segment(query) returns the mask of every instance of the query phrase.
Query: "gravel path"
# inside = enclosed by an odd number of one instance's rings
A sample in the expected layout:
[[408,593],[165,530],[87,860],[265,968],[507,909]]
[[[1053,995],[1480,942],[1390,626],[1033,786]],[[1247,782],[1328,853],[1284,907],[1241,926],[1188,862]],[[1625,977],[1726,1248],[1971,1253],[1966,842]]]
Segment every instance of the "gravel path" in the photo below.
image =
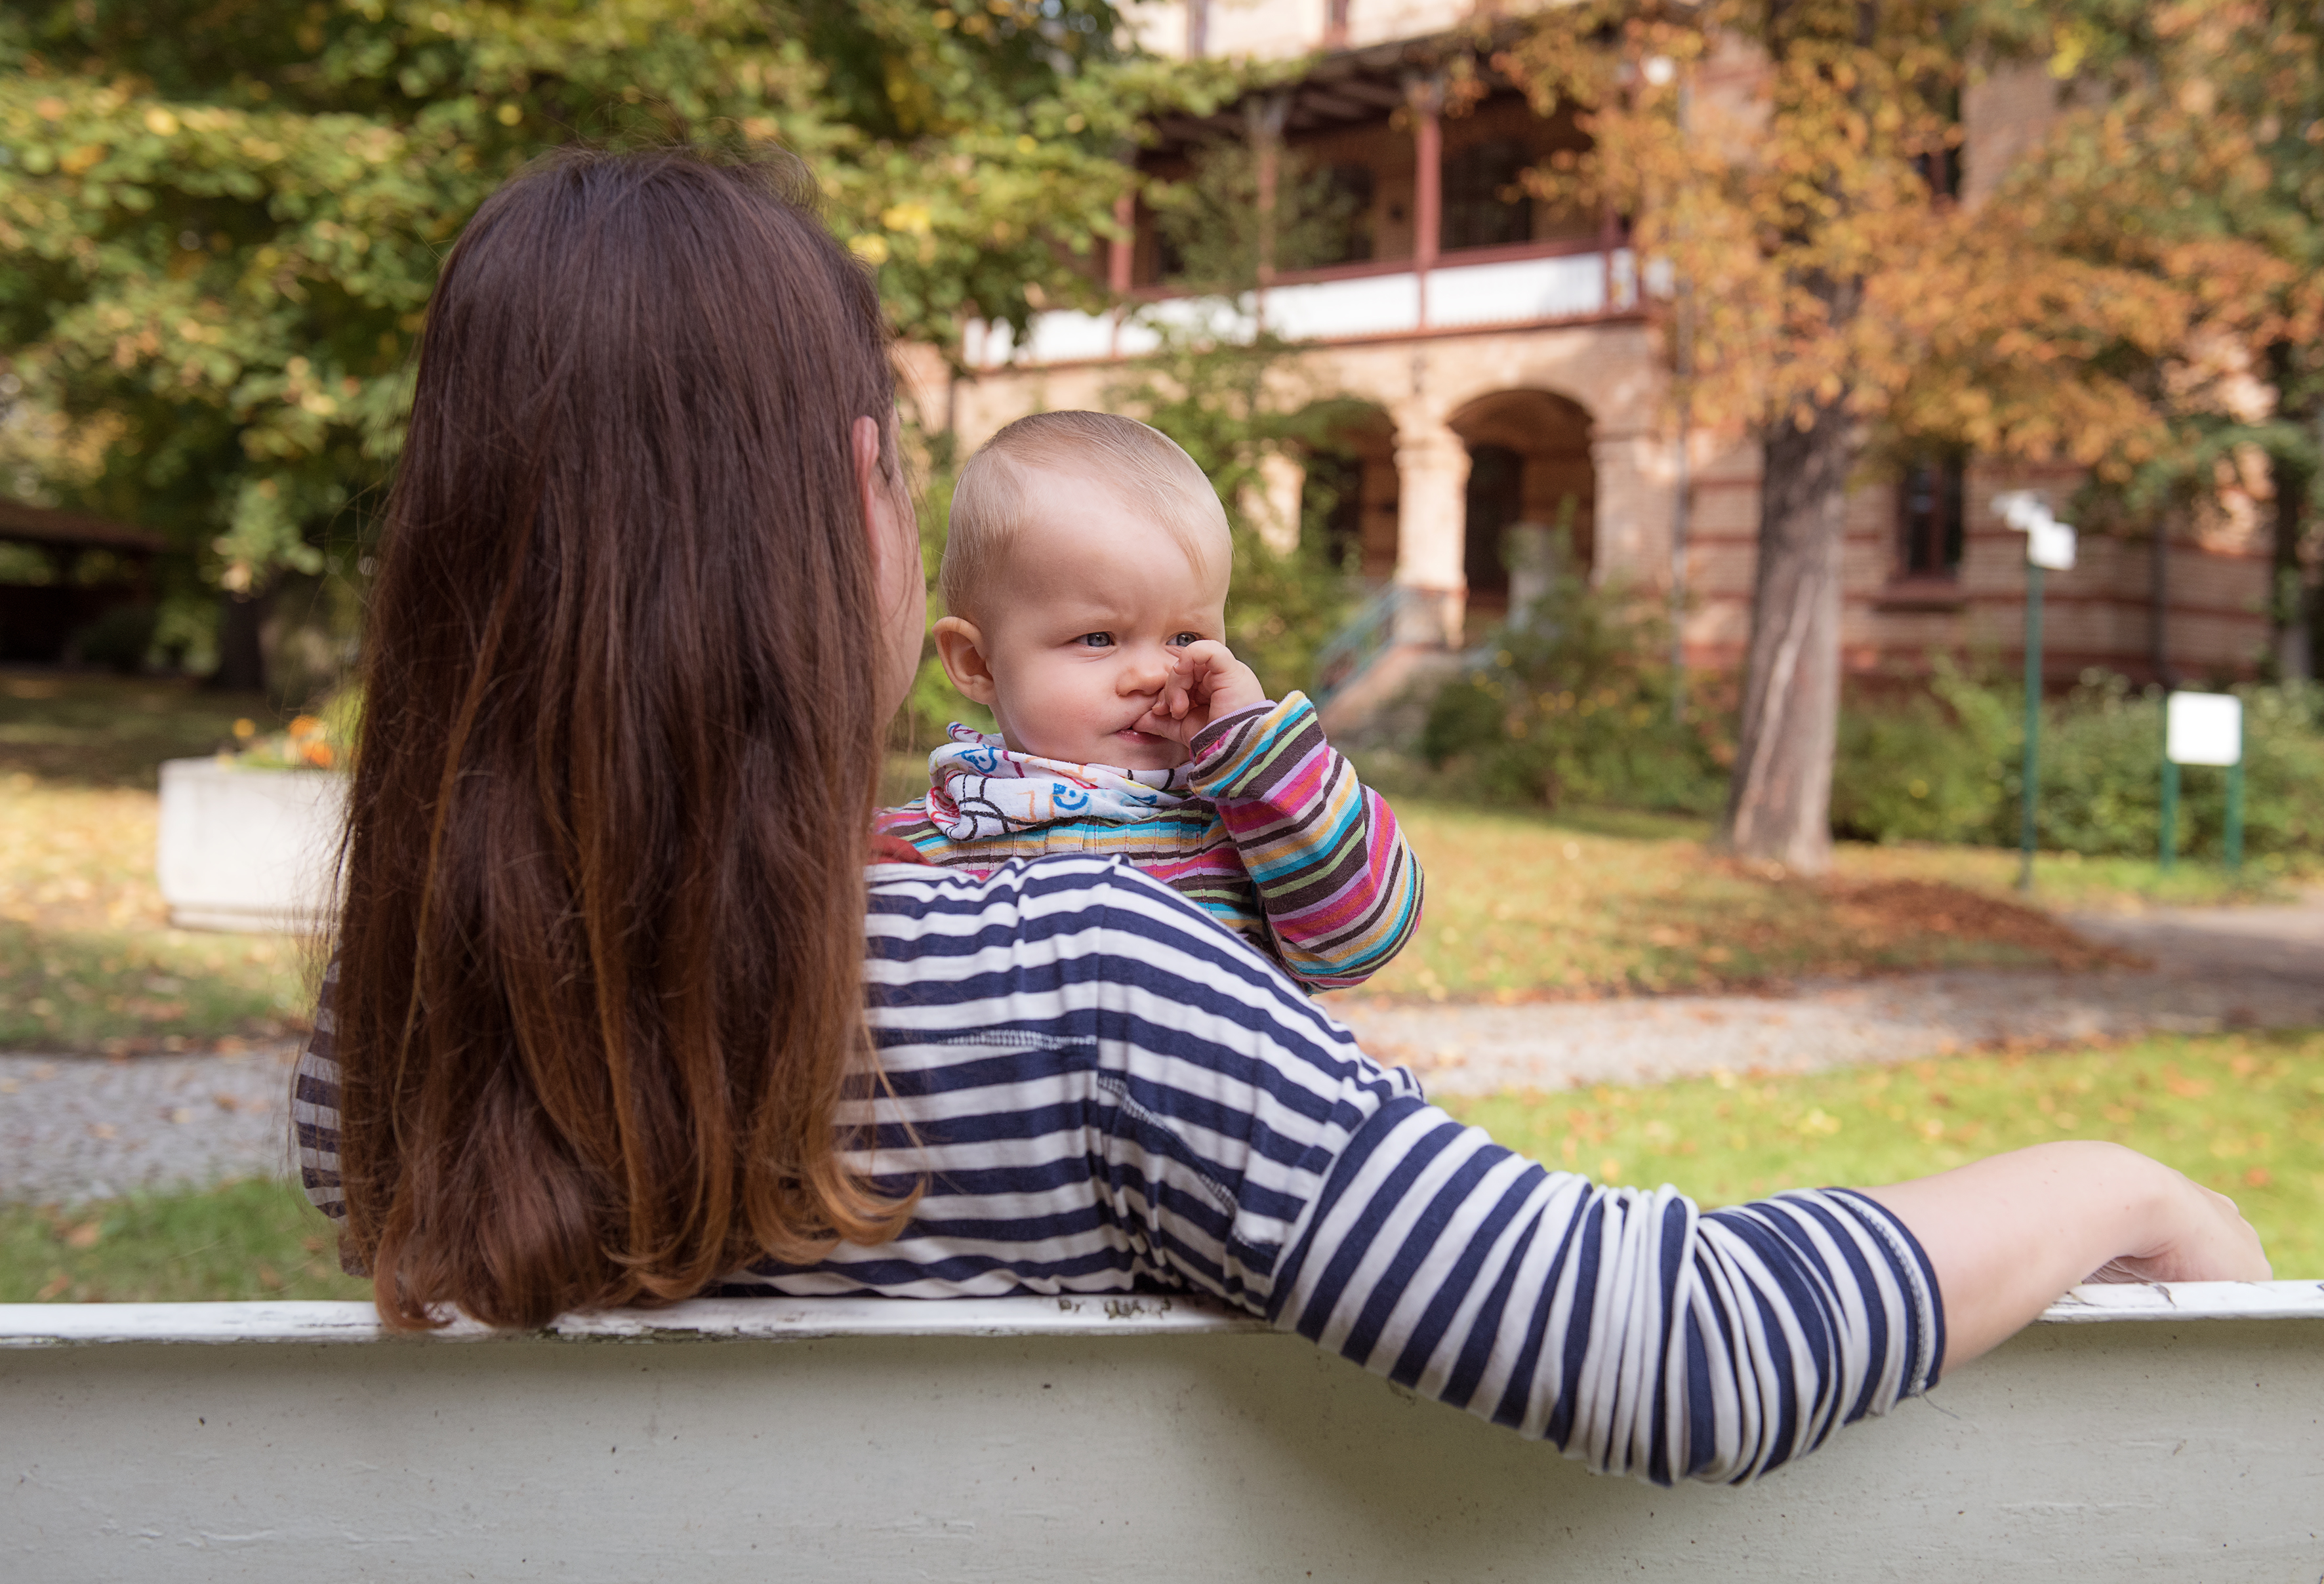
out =
[[[2089,973],[1963,972],[1805,985],[1788,997],[1675,997],[1501,1006],[1379,1007],[1347,1001],[1333,1008],[1377,1057],[1411,1065],[1433,1091],[1456,1093],[1654,1082],[1715,1071],[1786,1073],[1860,1063],[1904,1061],[1994,1045],[2053,1045],[2163,1032],[2204,1033],[2234,1027],[2324,1027],[2324,893],[2294,906],[2072,917],[2084,934],[2151,957],[2153,968]],[[294,1044],[222,1055],[107,1058],[0,1054],[0,1201],[59,1202],[288,1170],[286,1097]]]
[[1375,1056],[1411,1066],[1434,1092],[1475,1093],[1600,1082],[1646,1083],[1717,1071],[1791,1073],[1859,1063],[1898,1062],[2000,1045],[2042,1046],[2165,1033],[2207,1033],[2228,1027],[2324,1027],[2324,895],[2294,906],[2224,909],[2153,909],[2136,915],[2070,916],[2084,935],[2146,955],[2152,968],[2089,973],[1978,971],[1807,984],[1788,997],[1674,997],[1509,1006],[1367,1007],[1335,1008]]
[[288,1171],[287,1107],[290,1066],[298,1047],[289,1043],[226,1055],[148,1056],[117,1061],[103,1057],[0,1054],[0,1201],[60,1202]]

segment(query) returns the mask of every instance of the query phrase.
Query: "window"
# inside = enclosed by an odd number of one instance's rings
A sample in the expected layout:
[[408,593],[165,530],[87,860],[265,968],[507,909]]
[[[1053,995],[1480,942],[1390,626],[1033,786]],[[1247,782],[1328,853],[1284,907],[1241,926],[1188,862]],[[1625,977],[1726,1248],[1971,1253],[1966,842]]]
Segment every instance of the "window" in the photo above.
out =
[[1958,456],[1916,461],[1906,468],[1899,491],[1899,575],[1905,577],[1950,578],[1957,576],[1962,560],[1964,539],[1964,461]]
[[1447,153],[1442,162],[1441,251],[1511,244],[1531,240],[1531,199],[1522,191],[1521,175],[1532,161],[1524,147],[1514,141],[1499,140],[1470,144]]
[[1328,559],[1334,567],[1348,571],[1360,571],[1362,558],[1363,465],[1360,457],[1342,452],[1320,449],[1309,456],[1303,489],[1303,513],[1312,523],[1320,522]]
[[1511,447],[1487,443],[1471,447],[1471,468],[1465,493],[1464,576],[1471,595],[1505,596],[1510,580],[1501,545],[1506,530],[1523,518],[1523,457]]

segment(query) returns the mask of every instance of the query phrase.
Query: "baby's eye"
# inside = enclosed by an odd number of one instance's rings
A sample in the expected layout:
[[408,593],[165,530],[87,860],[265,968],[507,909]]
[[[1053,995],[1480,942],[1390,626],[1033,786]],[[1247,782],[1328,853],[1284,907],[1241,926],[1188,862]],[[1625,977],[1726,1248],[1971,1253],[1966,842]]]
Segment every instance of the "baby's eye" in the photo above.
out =
[[1074,640],[1077,644],[1095,649],[1111,647],[1114,640],[1111,633],[1101,631],[1082,634]]
[[1168,641],[1170,647],[1185,647],[1203,640],[1199,633],[1189,631],[1183,631],[1172,636]]

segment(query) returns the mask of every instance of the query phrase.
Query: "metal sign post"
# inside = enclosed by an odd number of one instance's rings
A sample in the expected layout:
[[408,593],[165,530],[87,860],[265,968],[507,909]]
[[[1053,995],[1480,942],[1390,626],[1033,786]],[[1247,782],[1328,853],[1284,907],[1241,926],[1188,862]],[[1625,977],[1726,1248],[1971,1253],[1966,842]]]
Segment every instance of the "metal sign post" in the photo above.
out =
[[2022,772],[2019,890],[2031,890],[2037,837],[2040,711],[2042,696],[2043,594],[2045,570],[2071,570],[2075,561],[2075,534],[2070,526],[2056,521],[2041,496],[2021,490],[1995,497],[1993,506],[2011,529],[2027,535],[2024,732]]
[[2168,872],[2174,865],[2181,765],[2219,767],[2227,769],[2226,823],[2223,839],[2225,865],[2231,873],[2239,870],[2242,858],[2244,784],[2241,701],[2232,695],[2176,692],[2167,695],[2158,856],[2160,868]]

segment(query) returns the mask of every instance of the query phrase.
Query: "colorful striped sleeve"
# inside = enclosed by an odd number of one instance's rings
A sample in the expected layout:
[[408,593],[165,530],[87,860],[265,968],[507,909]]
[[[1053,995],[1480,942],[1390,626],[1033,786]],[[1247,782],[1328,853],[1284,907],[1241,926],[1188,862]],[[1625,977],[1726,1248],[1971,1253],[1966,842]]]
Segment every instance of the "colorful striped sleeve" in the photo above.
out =
[[1347,760],[1327,743],[1313,705],[1296,691],[1279,704],[1255,706],[1209,727],[1194,743],[1194,789],[1213,803],[1244,861],[1287,971],[1313,990],[1343,988],[1362,982],[1393,958],[1417,926],[1423,902],[1423,873],[1384,798],[1361,785]]

